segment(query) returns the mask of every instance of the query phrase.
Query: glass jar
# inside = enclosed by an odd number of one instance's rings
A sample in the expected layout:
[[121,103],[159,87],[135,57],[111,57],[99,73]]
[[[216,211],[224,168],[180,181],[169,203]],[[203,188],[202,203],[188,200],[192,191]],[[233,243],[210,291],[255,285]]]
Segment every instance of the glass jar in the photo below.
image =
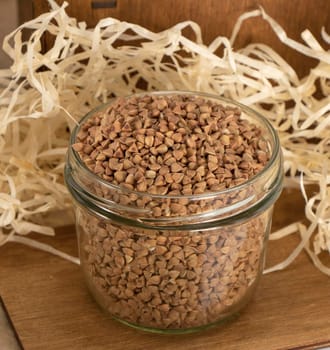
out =
[[72,146],[76,142],[77,134],[87,120],[97,113],[101,113],[111,106],[111,102],[96,109],[86,115],[72,132],[65,170],[66,184],[74,200],[81,267],[90,290],[98,303],[114,318],[128,325],[153,332],[168,333],[182,333],[196,331],[216,324],[234,315],[245,306],[253,294],[264,266],[266,246],[271,225],[273,203],[281,192],[283,177],[282,157],[278,136],[269,122],[256,112],[233,101],[207,94],[174,91],[168,92],[147,93],[153,95],[190,94],[223,104],[229,109],[241,109],[242,117],[261,128],[270,155],[267,163],[262,170],[248,180],[233,187],[220,190],[192,195],[162,195],[136,191],[112,184],[98,176],[88,169]]

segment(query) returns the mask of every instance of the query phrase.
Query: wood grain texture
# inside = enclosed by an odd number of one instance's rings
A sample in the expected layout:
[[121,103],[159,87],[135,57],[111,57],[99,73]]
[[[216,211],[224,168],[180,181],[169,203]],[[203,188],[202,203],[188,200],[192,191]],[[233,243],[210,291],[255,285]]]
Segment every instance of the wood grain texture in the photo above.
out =
[[[301,32],[307,28],[314,34],[317,39],[321,40],[320,34],[322,26],[330,33],[330,0],[234,0],[179,0],[116,0],[116,8],[102,8],[92,9],[92,0],[69,0],[68,13],[82,21],[86,21],[89,27],[93,26],[102,18],[110,16],[122,20],[139,24],[156,32],[161,31],[181,21],[190,20],[197,22],[201,27],[205,43],[209,43],[218,36],[230,36],[235,22],[240,15],[246,11],[256,9],[261,5],[286,31],[288,36],[296,40],[303,41],[300,37]],[[307,74],[310,68],[316,64],[315,60],[304,58],[298,53],[282,44],[265,21],[260,18],[247,20],[244,24],[235,46],[235,50],[250,43],[262,42],[269,45],[294,67],[300,76]],[[48,10],[47,0],[33,0],[35,16]],[[330,49],[329,45],[324,44],[324,49]],[[65,0],[57,0],[60,5]],[[98,1],[100,2],[109,3],[114,1]]]
[[[107,349],[116,350],[202,350],[224,349],[229,350],[257,350],[314,349],[330,344],[329,316],[330,312],[330,279],[316,270],[305,254],[301,254],[290,267],[282,271],[263,276],[253,300],[238,318],[228,323],[198,334],[179,336],[163,336],[148,334],[126,327],[114,321],[100,310],[88,292],[79,267],[51,255],[16,244],[9,244],[0,248],[0,291],[16,328],[26,350],[103,350]],[[298,192],[285,190],[275,207],[273,225],[275,229],[304,217],[304,202]],[[269,244],[267,265],[272,265],[285,257],[299,241],[295,235]],[[76,240],[73,227],[60,230],[55,238],[41,239],[73,255],[77,254]]]
[[33,0],[17,0],[18,4],[18,14],[19,22],[20,24],[30,20],[34,15],[33,6]]

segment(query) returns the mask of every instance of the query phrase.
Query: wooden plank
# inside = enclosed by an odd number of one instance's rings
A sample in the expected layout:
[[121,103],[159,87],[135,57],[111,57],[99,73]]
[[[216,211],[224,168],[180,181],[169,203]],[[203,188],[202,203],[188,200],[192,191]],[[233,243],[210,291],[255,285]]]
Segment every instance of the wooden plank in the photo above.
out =
[[18,2],[18,12],[19,22],[20,24],[30,20],[34,15],[33,4],[33,0],[17,0]]
[[[216,37],[220,35],[229,37],[237,18],[245,11],[255,9],[260,5],[284,27],[289,37],[301,41],[300,33],[307,28],[314,34],[317,39],[321,40],[320,34],[322,26],[330,33],[330,1],[326,0],[275,0],[243,0],[239,1],[225,0],[205,0],[201,1],[191,0],[110,0],[106,1],[86,0],[69,0],[68,13],[82,21],[86,21],[89,27],[94,26],[102,18],[110,16],[122,20],[139,24],[156,32],[161,31],[181,21],[190,20],[196,21],[201,27],[205,42],[209,43]],[[303,58],[300,54],[283,45],[275,35],[268,24],[260,18],[250,20],[243,24],[241,33],[235,46],[235,50],[252,42],[262,42],[269,45],[289,62],[301,76],[306,74],[310,68],[314,66],[316,62],[312,59]],[[35,16],[48,10],[47,0],[33,0]],[[325,49],[329,49],[329,45],[324,45]],[[64,0],[58,0],[59,5]]]
[[[145,333],[126,327],[112,320],[100,310],[88,292],[78,266],[48,254],[15,244],[10,244],[0,247],[0,291],[20,337],[26,350],[79,350],[83,349],[94,350],[110,349],[117,350],[173,350],[200,350],[217,349],[236,350],[240,349],[253,350],[313,349],[330,344],[329,320],[330,308],[330,279],[316,270],[305,254],[301,254],[291,266],[283,271],[264,275],[252,301],[237,319],[213,329],[195,334],[179,336],[163,336]],[[304,202],[299,192],[286,190],[277,204],[274,213],[274,229],[304,218]],[[77,254],[76,240],[73,227],[60,230],[55,238],[43,238],[42,241],[47,242],[72,255]],[[281,241],[271,242],[269,246],[267,264],[271,265],[287,256],[299,240],[295,235]]]

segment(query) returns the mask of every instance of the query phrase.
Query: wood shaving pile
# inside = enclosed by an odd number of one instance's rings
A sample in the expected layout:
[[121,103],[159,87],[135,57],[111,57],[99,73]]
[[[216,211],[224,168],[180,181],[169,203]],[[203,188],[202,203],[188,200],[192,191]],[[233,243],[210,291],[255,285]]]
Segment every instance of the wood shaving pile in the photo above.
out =
[[[237,21],[231,38],[218,37],[208,46],[203,44],[200,26],[190,21],[180,23],[160,33],[154,33],[140,26],[110,18],[103,19],[92,29],[87,29],[86,24],[68,16],[65,10],[66,3],[61,6],[50,0],[51,10],[19,27],[5,38],[3,48],[13,61],[9,70],[0,70],[0,246],[9,241],[19,242],[60,255],[75,262],[79,260],[24,236],[32,231],[47,235],[54,235],[54,228],[39,220],[46,215],[61,211],[71,212],[72,203],[63,181],[63,170],[69,133],[76,122],[93,107],[107,101],[114,96],[121,96],[141,91],[141,85],[147,90],[170,90],[174,89],[207,92],[225,96],[250,106],[267,117],[278,131],[285,158],[286,186],[299,185],[306,200],[305,214],[310,224],[294,223],[271,235],[271,239],[278,239],[296,232],[301,236],[301,243],[284,262],[271,268],[267,272],[284,268],[305,248],[315,265],[323,272],[330,275],[330,268],[323,265],[318,256],[320,252],[330,250],[330,51],[324,49],[308,29],[301,34],[304,43],[297,42],[289,38],[277,22],[260,9],[245,13]],[[283,44],[305,56],[312,57],[319,63],[301,80],[290,65],[271,48],[263,44],[251,44],[239,50],[233,50],[243,20],[260,16],[267,21]],[[46,52],[42,52],[42,39],[45,33],[54,38],[54,45]],[[305,184],[318,184],[319,191],[309,199],[303,189]],[[183,30],[188,27],[195,33],[196,40],[192,41],[183,35]],[[325,45],[330,45],[330,36],[323,29],[321,34]],[[22,32],[30,29],[31,34],[27,42],[22,42]],[[214,52],[223,47],[223,53],[221,57]]]

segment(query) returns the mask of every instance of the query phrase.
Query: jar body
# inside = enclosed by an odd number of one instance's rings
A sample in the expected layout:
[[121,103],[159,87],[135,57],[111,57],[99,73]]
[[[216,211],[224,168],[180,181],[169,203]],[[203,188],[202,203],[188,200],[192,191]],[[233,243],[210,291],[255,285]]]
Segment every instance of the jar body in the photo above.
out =
[[81,263],[85,278],[91,292],[103,309],[119,320],[132,326],[159,332],[188,332],[201,329],[222,321],[236,314],[250,300],[263,269],[266,245],[271,223],[272,207],[268,207],[264,212],[238,223],[219,227],[213,227],[200,231],[189,230],[173,231],[135,228],[100,216],[78,205],[76,209],[78,239]]
[[[239,182],[232,187],[209,192],[186,195],[167,195],[136,191],[122,186],[114,185],[97,176],[84,165],[73,147],[69,148],[65,171],[66,184],[75,202],[76,221],[81,265],[89,288],[101,307],[116,319],[131,326],[154,332],[168,332],[181,333],[195,331],[218,323],[237,313],[250,299],[262,273],[268,236],[270,231],[273,205],[281,191],[283,179],[282,155],[277,135],[268,121],[249,108],[219,97],[200,93],[198,97],[226,104],[228,120],[240,109],[244,118],[259,128],[261,140],[254,138],[251,142],[262,143],[262,154],[269,153],[269,160],[259,173],[244,182]],[[75,144],[78,131],[84,128],[84,122],[97,113],[108,108],[108,104],[85,116],[71,135],[71,146]],[[223,172],[235,172],[235,165],[230,164]],[[158,95],[179,94],[183,92],[157,92]],[[248,166],[249,155],[245,154],[244,165]],[[231,159],[230,148],[227,159]],[[232,147],[240,147],[237,142]],[[225,135],[224,142],[230,139]],[[185,95],[197,94],[184,92]]]

